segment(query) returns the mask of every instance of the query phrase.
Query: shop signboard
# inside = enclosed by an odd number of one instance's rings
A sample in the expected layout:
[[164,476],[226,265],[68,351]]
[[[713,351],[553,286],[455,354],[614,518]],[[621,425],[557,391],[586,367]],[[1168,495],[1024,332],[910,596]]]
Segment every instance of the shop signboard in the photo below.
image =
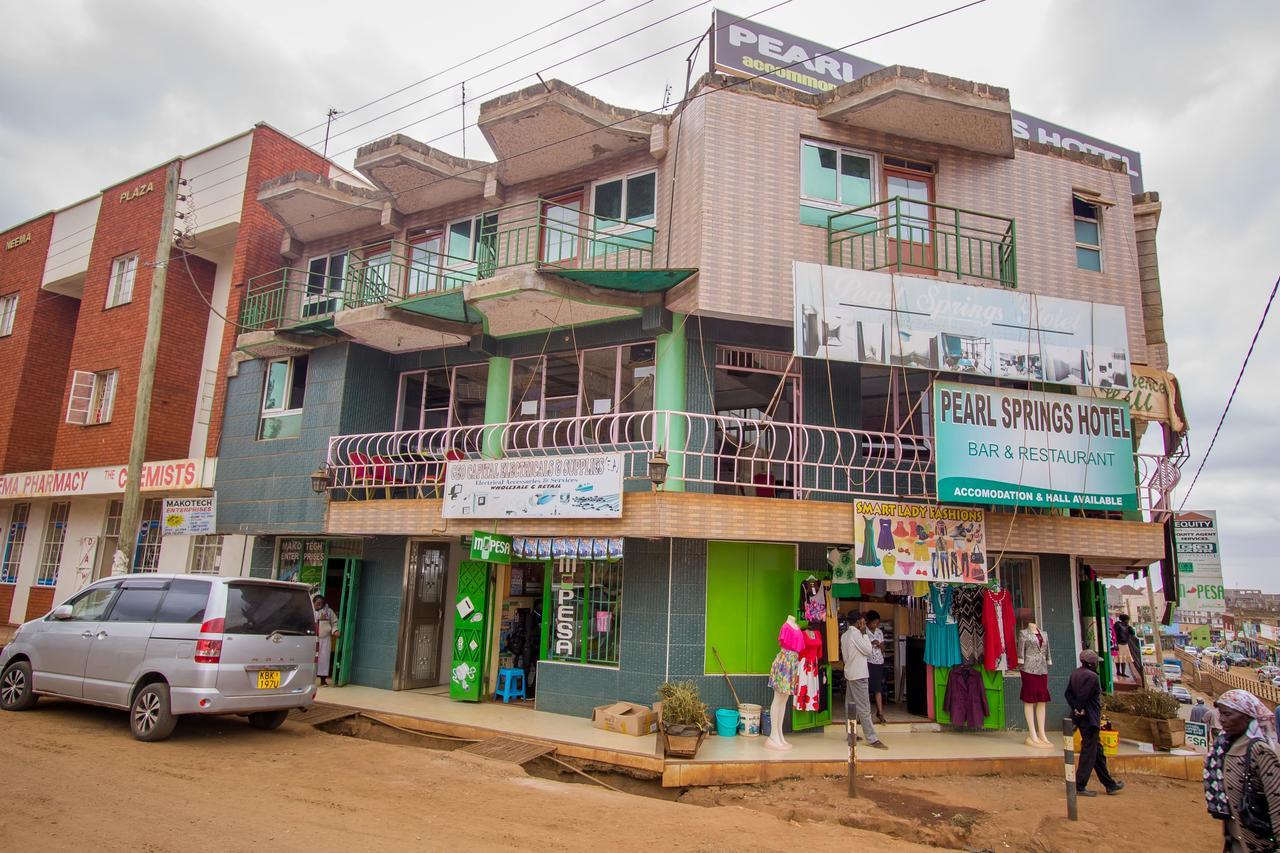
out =
[[1173,524],[1181,606],[1187,609],[1223,613],[1226,609],[1216,511],[1183,511],[1175,514]]
[[1273,643],[1280,639],[1280,632],[1275,625],[1261,623],[1257,626],[1259,636],[1263,639]]
[[1185,724],[1185,746],[1192,748],[1197,748],[1207,750],[1209,746],[1209,739],[1208,724],[1203,722],[1197,722],[1187,721]]
[[1137,510],[1132,429],[1128,403],[1044,392],[1032,389],[997,388],[940,382],[934,384],[933,408],[938,500],[943,502],[1080,509]]
[[1131,381],[1126,313],[1124,307],[905,275],[874,272],[797,261],[793,263],[794,352],[797,356],[948,372],[1023,381],[1045,381],[1063,385],[1127,388]]
[[1184,433],[1187,427],[1177,379],[1172,373],[1144,366],[1134,365],[1131,369],[1131,377],[1127,388],[1118,387],[1104,388],[1082,387],[1076,390],[1082,396],[1095,396],[1128,402],[1132,416],[1135,420],[1152,421],[1166,423],[1176,433]]
[[457,592],[454,608],[454,641],[451,658],[450,681],[450,697],[455,700],[477,702],[484,696],[484,670],[489,631],[490,582],[490,566],[487,562],[466,560],[459,563]]
[[327,558],[326,541],[317,539],[282,539],[280,545],[277,577],[281,580],[305,583],[318,588],[323,580]]
[[984,512],[976,508],[873,500],[856,500],[855,505],[855,575],[860,579],[986,584],[988,580]]
[[622,513],[624,455],[619,452],[548,457],[458,461],[450,463],[447,470],[442,515],[447,518],[619,518]]
[[[711,66],[713,70],[739,77],[761,77],[779,85],[810,94],[824,93],[885,67],[875,62],[804,39],[746,18],[714,10]],[[1012,111],[1012,130],[1015,137],[1066,150],[1085,152],[1124,162],[1131,181],[1131,193],[1142,193],[1141,160],[1138,152],[1017,111]]]
[[165,498],[163,502],[163,535],[210,535],[215,533],[216,503],[216,495],[202,496]]
[[472,534],[470,552],[470,559],[492,563],[510,565],[513,551],[511,536],[480,531],[476,531]]
[[[128,478],[128,466],[106,466],[100,467],[24,472],[0,475],[0,499],[18,499],[48,497],[71,497],[85,495],[117,494],[123,492]],[[144,492],[193,490],[212,487],[217,460],[201,458],[186,459],[143,463],[139,480],[139,489]]]

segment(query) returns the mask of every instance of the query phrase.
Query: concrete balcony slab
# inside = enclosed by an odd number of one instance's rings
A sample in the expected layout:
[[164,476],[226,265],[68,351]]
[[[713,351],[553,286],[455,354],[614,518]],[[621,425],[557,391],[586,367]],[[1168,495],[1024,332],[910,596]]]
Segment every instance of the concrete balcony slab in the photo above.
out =
[[356,187],[307,172],[295,171],[264,183],[258,195],[259,200],[286,228],[291,236],[304,243],[382,224],[385,192]]
[[398,211],[408,215],[459,201],[484,198],[486,180],[492,172],[492,163],[456,157],[400,134],[395,135],[359,148],[354,166],[376,186],[391,195],[393,204]]
[[639,316],[647,304],[661,305],[662,293],[639,294],[595,287],[567,280],[548,272],[539,272],[533,266],[508,270],[494,277],[466,285],[466,302],[484,316],[487,335],[501,337]]
[[458,323],[422,315],[390,305],[378,304],[338,312],[333,319],[335,328],[360,343],[390,353],[411,352],[464,345],[480,329],[477,324]]

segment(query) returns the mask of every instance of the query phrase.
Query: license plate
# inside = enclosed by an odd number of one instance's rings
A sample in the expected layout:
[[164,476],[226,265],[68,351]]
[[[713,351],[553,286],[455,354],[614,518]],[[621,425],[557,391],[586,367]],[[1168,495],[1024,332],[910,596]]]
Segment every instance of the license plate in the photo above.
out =
[[261,670],[257,672],[257,681],[256,685],[258,689],[278,689],[281,685],[281,672],[277,670]]

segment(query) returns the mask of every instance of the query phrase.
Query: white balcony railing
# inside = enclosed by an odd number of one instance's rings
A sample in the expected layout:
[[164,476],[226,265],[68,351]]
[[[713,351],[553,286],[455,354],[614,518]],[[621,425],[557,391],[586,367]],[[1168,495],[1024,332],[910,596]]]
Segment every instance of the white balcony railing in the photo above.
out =
[[[330,438],[326,462],[330,495],[336,499],[439,497],[450,460],[560,456],[601,452],[623,453],[625,479],[649,487],[649,457],[660,450],[669,458],[668,482],[681,481],[686,489],[789,499],[826,499],[849,496],[926,501],[935,496],[933,440],[928,437],[680,412],[653,411],[557,419],[528,420],[489,425],[336,436]],[[1176,463],[1158,455],[1135,454],[1141,511],[1153,520],[1167,514],[1178,471]]]

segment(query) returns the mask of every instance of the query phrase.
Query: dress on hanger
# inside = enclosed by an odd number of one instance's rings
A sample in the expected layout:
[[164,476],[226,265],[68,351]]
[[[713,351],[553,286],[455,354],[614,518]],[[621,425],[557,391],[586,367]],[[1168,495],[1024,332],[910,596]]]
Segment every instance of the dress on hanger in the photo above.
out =
[[1048,685],[1048,670],[1051,663],[1051,653],[1047,635],[1041,629],[1033,630],[1029,627],[1023,629],[1018,635],[1018,656],[1021,660],[1021,683],[1020,698],[1025,703],[1046,703],[1051,701]]
[[985,653],[983,631],[983,592],[981,588],[967,583],[957,588],[954,596],[953,611],[957,622],[962,662],[971,665],[978,665],[983,662]]
[[929,592],[929,612],[926,623],[926,631],[925,663],[937,667],[950,667],[961,663],[961,658],[958,629],[952,609],[954,592],[953,587],[943,584],[931,584]]
[[832,595],[837,598],[846,598],[851,597],[851,588],[856,585],[853,550],[846,548],[830,548],[827,553],[828,564],[832,571]]
[[984,665],[988,671],[1005,671],[1019,668],[1015,636],[1016,627],[1010,592],[1006,590],[995,592],[988,589],[984,592],[983,607],[983,621],[985,654]]
[[801,607],[806,621],[817,622],[824,621],[827,615],[826,598],[825,590],[821,582],[816,580],[805,580],[801,586]]
[[820,695],[819,660],[822,653],[823,644],[819,632],[807,628],[803,631],[804,647],[798,654],[800,663],[796,691],[793,696],[794,710],[815,712],[820,710]]
[[805,645],[804,634],[798,627],[784,621],[779,634],[779,643],[780,649],[771,666],[768,686],[774,691],[786,695],[793,695],[796,691],[800,667],[798,653]]

